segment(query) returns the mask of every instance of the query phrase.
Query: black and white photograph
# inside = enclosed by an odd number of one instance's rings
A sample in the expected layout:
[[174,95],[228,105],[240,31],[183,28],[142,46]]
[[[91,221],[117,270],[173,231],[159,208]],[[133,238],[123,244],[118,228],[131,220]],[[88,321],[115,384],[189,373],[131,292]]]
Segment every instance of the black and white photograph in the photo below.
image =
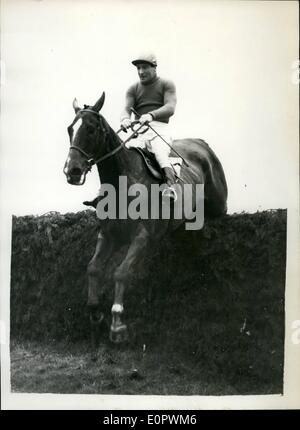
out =
[[1,85],[0,244],[1,302],[0,329],[1,351],[1,405],[5,410],[72,409],[121,410],[136,409],[186,410],[215,409],[300,409],[299,178],[299,5],[297,1],[171,0],[1,0]]

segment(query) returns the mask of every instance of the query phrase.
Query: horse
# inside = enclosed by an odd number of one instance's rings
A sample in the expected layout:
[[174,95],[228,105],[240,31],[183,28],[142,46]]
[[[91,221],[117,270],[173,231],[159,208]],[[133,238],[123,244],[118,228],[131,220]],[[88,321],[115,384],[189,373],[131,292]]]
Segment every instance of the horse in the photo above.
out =
[[[113,275],[114,289],[114,299],[111,310],[110,340],[114,343],[122,343],[128,340],[128,332],[124,317],[124,293],[129,286],[137,263],[146,255],[151,255],[151,246],[156,246],[163,236],[176,230],[185,222],[187,218],[175,219],[173,206],[169,218],[133,219],[119,216],[121,208],[117,198],[117,216],[112,219],[105,219],[101,221],[95,252],[87,267],[88,283],[88,296],[87,305],[89,312],[93,345],[96,345],[96,333],[104,319],[101,284],[107,265],[114,261],[113,256],[122,249],[121,262],[116,268]],[[68,184],[83,185],[87,174],[93,165],[97,166],[101,185],[110,184],[115,189],[117,197],[124,198],[124,190],[120,189],[120,178],[126,178],[127,191],[132,186],[140,184],[148,190],[154,184],[158,185],[160,181],[152,176],[146,168],[142,157],[138,152],[128,148],[100,113],[105,99],[104,92],[94,105],[85,105],[81,109],[76,99],[72,102],[76,114],[74,121],[68,128],[70,147],[64,169]],[[196,186],[200,184],[204,190],[204,218],[223,216],[227,211],[227,184],[222,166],[217,156],[204,140],[191,138],[174,140],[171,149],[181,156],[185,162],[181,167],[180,180],[177,184],[178,193],[190,192],[189,198],[193,207],[197,204]],[[81,124],[75,134],[72,127],[81,118]],[[188,192],[184,188],[184,184],[192,184]],[[172,205],[182,204],[183,199],[179,199]],[[127,205],[132,201],[132,197],[128,197]]]

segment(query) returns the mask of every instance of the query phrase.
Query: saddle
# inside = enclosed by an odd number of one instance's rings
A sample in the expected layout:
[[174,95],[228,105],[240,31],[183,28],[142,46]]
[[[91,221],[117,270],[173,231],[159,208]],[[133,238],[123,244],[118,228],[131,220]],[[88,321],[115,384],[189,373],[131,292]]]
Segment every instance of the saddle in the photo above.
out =
[[163,179],[163,174],[161,168],[158,163],[154,155],[155,154],[150,153],[147,149],[143,149],[138,147],[131,147],[128,149],[137,151],[141,156],[143,160],[146,167],[151,175],[156,179],[160,181],[164,180]]
[[[155,179],[161,182],[163,181],[164,176],[162,170],[155,157],[155,155],[150,152],[146,149],[144,149],[137,147],[130,147],[129,150],[134,150],[138,152],[141,156],[148,171]],[[180,170],[182,162],[182,161],[183,160],[178,157],[170,157],[170,161],[174,168],[175,172],[178,177],[180,177]]]
[[[141,156],[146,168],[151,175],[157,180],[162,183],[164,179],[164,176],[161,168],[156,159],[154,154],[150,153],[147,149],[143,149],[138,147],[130,147],[129,150],[134,150],[138,152]],[[171,163],[174,169],[176,176],[180,178],[180,174],[182,159],[178,157],[169,157]],[[92,206],[96,209],[99,199],[98,195],[96,198],[91,201],[84,201],[83,204],[87,206]]]

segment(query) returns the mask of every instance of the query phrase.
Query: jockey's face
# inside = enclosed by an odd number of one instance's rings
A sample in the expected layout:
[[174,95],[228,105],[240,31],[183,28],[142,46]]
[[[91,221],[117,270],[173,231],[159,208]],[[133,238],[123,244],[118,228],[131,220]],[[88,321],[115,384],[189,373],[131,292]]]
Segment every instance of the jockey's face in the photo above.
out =
[[146,84],[152,81],[156,76],[156,67],[154,67],[147,63],[138,63],[136,67],[137,67],[138,74],[141,82],[142,84]]

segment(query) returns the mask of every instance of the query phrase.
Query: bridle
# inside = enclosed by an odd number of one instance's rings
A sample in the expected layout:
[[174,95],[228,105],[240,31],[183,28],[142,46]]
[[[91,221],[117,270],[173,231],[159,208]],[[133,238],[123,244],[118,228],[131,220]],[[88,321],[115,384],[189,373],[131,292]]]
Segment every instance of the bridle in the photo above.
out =
[[[104,135],[104,139],[106,139],[106,135],[108,131],[106,130],[101,121],[101,114],[88,107],[79,110],[76,114],[74,120],[71,125],[67,128],[70,140],[71,146],[70,144],[70,149],[76,150],[82,154],[86,159],[87,165],[86,171],[91,171],[92,166],[112,157],[121,150],[125,148],[126,143],[133,138],[137,137],[137,135],[145,133],[148,129],[141,131],[142,128],[145,127],[142,123],[136,130],[134,127],[140,121],[134,121],[132,127],[133,133],[129,137],[129,138],[123,141],[119,138],[120,142],[119,146],[102,156],[95,159],[95,158],[79,147],[72,145],[73,127],[78,120],[81,116],[83,112],[89,112],[94,114],[98,117],[100,122],[100,126]],[[121,128],[115,133],[117,134],[123,130]]]
[[73,127],[78,120],[81,116],[83,112],[89,112],[94,114],[98,117],[100,122],[100,126],[104,135],[104,139],[106,139],[107,130],[104,127],[101,121],[101,115],[97,112],[89,108],[84,108],[79,110],[76,114],[75,118],[71,125],[67,128],[70,140],[71,146],[70,144],[70,149],[76,150],[82,154],[86,158],[87,166],[88,164],[86,171],[90,171],[93,165],[97,164],[113,156],[122,149],[124,148],[124,144],[120,139],[120,145],[116,148],[110,151],[104,155],[95,159],[95,157],[89,154],[81,148],[77,146],[72,145]]

